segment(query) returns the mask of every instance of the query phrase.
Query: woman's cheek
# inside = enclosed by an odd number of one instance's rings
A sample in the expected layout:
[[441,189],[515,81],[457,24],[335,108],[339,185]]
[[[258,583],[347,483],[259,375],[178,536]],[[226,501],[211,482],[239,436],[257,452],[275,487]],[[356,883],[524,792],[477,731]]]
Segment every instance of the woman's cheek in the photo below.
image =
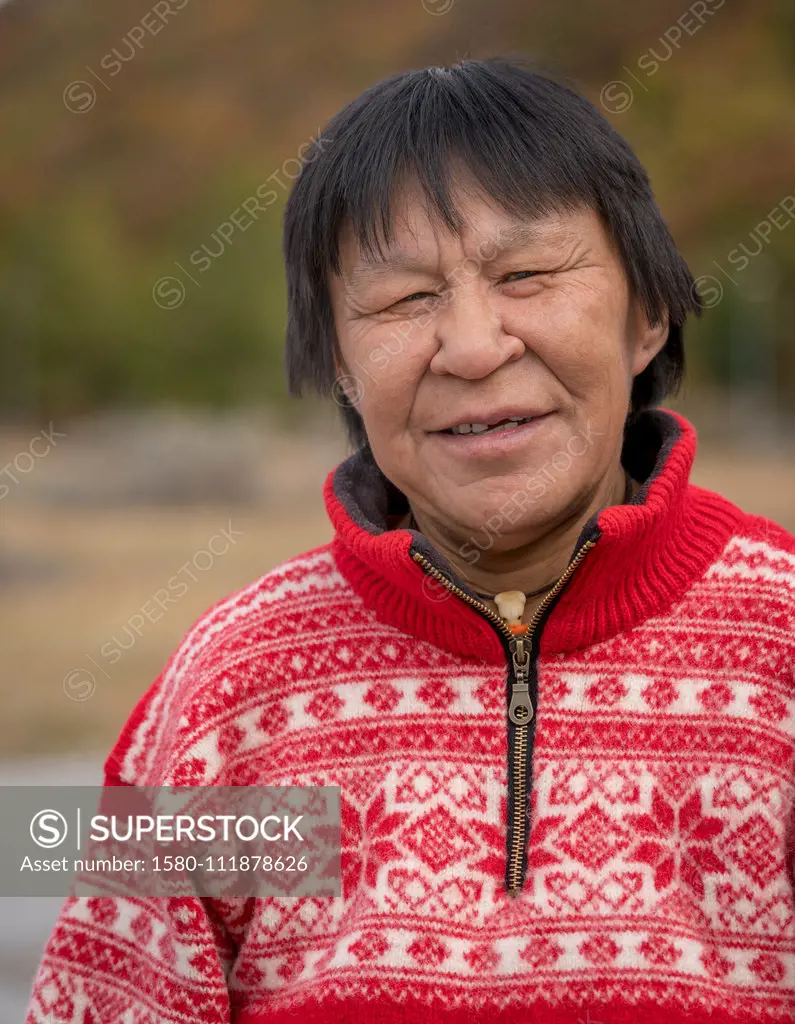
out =
[[385,372],[404,356],[408,349],[410,333],[403,321],[396,321],[390,325],[380,325],[364,332],[358,337],[356,346],[358,363],[376,377]]
[[406,429],[422,377],[421,371],[415,360],[408,361],[405,353],[390,354],[381,348],[384,358],[379,357],[379,366],[370,361],[367,373],[359,373],[363,383],[363,394],[359,410],[364,419],[368,434],[383,437],[397,434]]
[[607,296],[590,289],[569,295],[569,301],[562,301],[560,293],[535,306],[530,314],[505,327],[524,341],[525,345],[572,396],[585,398],[602,388],[616,375],[622,372],[622,333],[619,328],[622,322],[614,305]]
[[380,344],[368,352],[367,361],[371,370],[385,369],[389,362],[391,355],[390,351],[384,344]]

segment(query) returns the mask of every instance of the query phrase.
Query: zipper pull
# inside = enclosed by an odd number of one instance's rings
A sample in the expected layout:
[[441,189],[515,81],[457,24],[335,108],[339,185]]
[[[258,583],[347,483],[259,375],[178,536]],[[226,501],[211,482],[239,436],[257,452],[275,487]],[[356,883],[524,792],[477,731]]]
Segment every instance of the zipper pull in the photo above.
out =
[[510,642],[515,679],[512,686],[511,699],[508,711],[509,718],[515,725],[527,725],[534,715],[534,709],[529,694],[529,669],[530,659],[529,652],[525,647],[526,638],[518,636]]

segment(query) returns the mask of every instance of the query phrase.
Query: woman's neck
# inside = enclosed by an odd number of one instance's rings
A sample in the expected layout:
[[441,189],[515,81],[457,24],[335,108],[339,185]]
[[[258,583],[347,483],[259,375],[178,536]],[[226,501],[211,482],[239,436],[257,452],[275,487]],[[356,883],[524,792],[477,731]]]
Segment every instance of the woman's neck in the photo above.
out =
[[[625,502],[627,487],[627,476],[620,463],[597,490],[586,508],[539,539],[509,551],[485,551],[474,564],[469,563],[455,546],[434,523],[415,513],[416,527],[447,560],[470,589],[489,594],[516,591],[528,594],[556,581],[567,568],[573,549],[584,525],[594,514],[604,508]],[[547,596],[548,591],[527,599],[521,621],[527,622]],[[406,528],[412,516],[410,511],[399,524],[399,528]],[[481,598],[482,602],[499,614],[494,601]],[[633,493],[638,485],[631,480]]]

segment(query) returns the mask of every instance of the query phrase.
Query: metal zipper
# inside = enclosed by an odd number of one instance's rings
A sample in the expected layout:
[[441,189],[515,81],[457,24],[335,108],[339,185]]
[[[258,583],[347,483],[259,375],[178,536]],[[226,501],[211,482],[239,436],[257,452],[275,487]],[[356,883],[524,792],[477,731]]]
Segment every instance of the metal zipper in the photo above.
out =
[[530,725],[534,717],[534,709],[529,690],[530,684],[531,653],[535,632],[543,615],[568,582],[586,555],[597,542],[592,540],[584,543],[557,583],[535,611],[524,635],[514,635],[503,619],[481,602],[473,598],[450,581],[422,554],[414,552],[411,557],[447,589],[458,596],[492,622],[508,642],[512,665],[511,696],[507,715],[515,727],[510,751],[512,767],[513,798],[507,830],[511,840],[508,856],[507,891],[512,896],[518,895],[524,884],[524,867],[527,832],[527,794],[529,734]]
[[[527,836],[527,820],[528,742],[529,724],[534,712],[529,692],[530,654],[538,625],[547,610],[567,584],[578,567],[596,542],[588,541],[580,549],[555,586],[537,608],[529,623],[527,632],[517,640],[525,641],[528,647],[527,652],[521,644],[524,659],[517,661],[517,653],[513,648],[513,658],[515,678],[509,716],[517,727],[514,732],[513,767],[513,788],[514,796],[509,833],[512,839],[509,855],[507,892],[516,897],[523,888],[525,877],[525,855]],[[525,708],[524,699],[529,712],[523,725],[521,719]],[[522,682],[520,690],[518,683],[520,677]]]

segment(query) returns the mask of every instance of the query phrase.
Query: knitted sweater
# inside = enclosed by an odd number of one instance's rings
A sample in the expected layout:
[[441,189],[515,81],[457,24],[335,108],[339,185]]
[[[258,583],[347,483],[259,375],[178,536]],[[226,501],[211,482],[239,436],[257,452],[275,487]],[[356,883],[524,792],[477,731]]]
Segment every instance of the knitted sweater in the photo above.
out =
[[[780,527],[688,482],[697,444],[694,428],[678,414],[658,409],[641,415],[628,432],[622,461],[643,487],[629,504],[601,510],[582,530],[577,565],[540,615],[530,639],[526,674],[514,641],[420,533],[394,527],[408,507],[365,450],[346,459],[327,476],[324,494],[334,541],[293,558],[208,610],[191,629],[130,716],[105,763],[106,784],[321,784],[341,786],[343,896],[222,900],[209,898],[66,898],[35,980],[26,1024],[326,1024],[332,1022],[635,1024],[782,1022],[795,1020],[795,539]],[[507,707],[524,679],[532,711],[523,722],[512,722]]]

